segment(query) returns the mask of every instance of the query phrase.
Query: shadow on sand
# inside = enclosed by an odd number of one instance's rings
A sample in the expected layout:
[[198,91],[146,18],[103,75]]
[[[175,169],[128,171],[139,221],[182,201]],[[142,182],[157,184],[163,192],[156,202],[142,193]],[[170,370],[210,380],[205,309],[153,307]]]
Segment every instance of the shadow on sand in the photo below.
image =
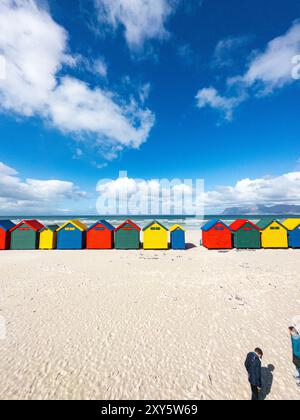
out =
[[260,393],[260,400],[265,400],[271,392],[273,384],[275,367],[272,365],[268,365],[268,367],[262,368],[262,377],[263,387]]
[[191,243],[187,243],[186,246],[186,250],[188,250],[193,249],[198,247],[196,245]]

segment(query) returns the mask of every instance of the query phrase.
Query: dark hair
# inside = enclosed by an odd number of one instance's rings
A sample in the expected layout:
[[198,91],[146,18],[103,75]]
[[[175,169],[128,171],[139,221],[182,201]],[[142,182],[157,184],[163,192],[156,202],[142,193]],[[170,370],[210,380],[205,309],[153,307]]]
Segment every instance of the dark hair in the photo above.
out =
[[296,334],[299,335],[299,333],[295,327],[291,326],[290,328],[289,326],[289,329],[291,332]]
[[255,350],[255,354],[256,353],[262,357],[263,356],[263,352],[260,348],[256,348]]

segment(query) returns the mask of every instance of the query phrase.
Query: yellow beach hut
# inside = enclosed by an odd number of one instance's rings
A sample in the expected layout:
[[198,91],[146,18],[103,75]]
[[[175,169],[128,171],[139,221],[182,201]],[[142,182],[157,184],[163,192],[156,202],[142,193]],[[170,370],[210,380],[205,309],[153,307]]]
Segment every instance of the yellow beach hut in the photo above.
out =
[[51,226],[46,226],[42,229],[40,230],[39,241],[39,249],[44,250],[56,249],[57,243],[57,231],[59,227],[58,225],[49,225]]
[[289,248],[288,237],[288,229],[282,224],[276,220],[269,221],[271,220],[262,220],[256,224],[260,228],[261,232],[262,244],[262,248]]
[[143,230],[144,237],[143,244],[143,248],[146,250],[164,250],[168,249],[168,229],[156,220],[147,225]]

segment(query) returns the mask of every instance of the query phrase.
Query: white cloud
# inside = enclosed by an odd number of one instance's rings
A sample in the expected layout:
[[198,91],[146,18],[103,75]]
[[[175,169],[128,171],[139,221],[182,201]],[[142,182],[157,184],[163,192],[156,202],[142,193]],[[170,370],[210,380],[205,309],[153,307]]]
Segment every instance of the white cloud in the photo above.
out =
[[[53,21],[52,17],[44,10],[37,6],[33,0],[0,0],[0,53],[5,57],[7,74],[6,80],[0,81],[0,110],[24,116],[39,116],[61,131],[90,142],[101,149],[104,145],[115,146],[119,151],[126,147],[138,147],[147,139],[154,122],[154,115],[148,110],[141,109],[137,102],[127,102],[113,92],[107,91],[99,87],[92,88],[82,81],[66,76],[62,78],[58,74],[64,66],[75,66],[78,60],[68,52],[68,35],[64,29]],[[105,71],[104,62],[98,61],[97,68],[103,77]]]
[[300,22],[298,21],[291,26],[287,33],[272,40],[267,46],[266,50],[262,53],[258,54],[251,62],[248,70],[241,80],[248,86],[253,86],[258,84],[257,88],[260,93],[271,93],[274,89],[282,87],[293,82],[294,81],[291,74],[292,70],[292,60],[295,55],[299,54],[300,48]]
[[[292,77],[293,65],[293,57],[300,53],[300,22],[296,21],[285,34],[274,39],[268,43],[264,51],[256,54],[251,59],[246,72],[242,75],[235,76],[227,79],[227,92],[223,95],[219,94],[217,90],[213,88],[209,88],[210,91],[214,90],[214,96],[219,100],[214,100],[198,101],[198,107],[201,108],[208,106],[224,113],[226,118],[231,115],[235,107],[244,101],[251,95],[258,97],[271,94],[276,90],[293,83],[296,80]],[[207,90],[203,89],[198,92],[197,98],[202,92]]]
[[[207,213],[215,214],[231,207],[245,207],[254,208],[258,206],[269,206],[280,204],[300,205],[300,170],[276,176],[270,176],[254,179],[249,178],[241,179],[233,185],[221,186],[205,192],[195,191],[195,183],[184,183],[179,180],[142,180],[126,177],[120,177],[114,180],[105,180],[99,183],[97,188],[100,198],[98,208],[99,214],[107,214],[107,205],[110,205],[108,213],[115,214],[118,206],[124,209],[124,213],[139,214],[148,214],[154,207],[155,211],[151,214],[170,214],[176,208],[179,215],[183,209],[188,214],[194,214],[195,204],[200,208],[204,204]],[[181,201],[184,196],[184,202]]]
[[71,133],[75,133],[79,135],[95,135],[94,140],[101,145],[105,140],[109,143],[116,143],[122,147],[129,147],[138,148],[147,138],[154,122],[153,114],[148,110],[143,110],[139,109],[137,104],[133,103],[121,106],[113,98],[111,92],[106,92],[101,89],[97,88],[93,90],[85,83],[73,78],[65,77],[53,93],[49,102],[49,106],[50,112],[49,117],[54,126],[58,127],[64,132]]
[[207,209],[223,210],[227,207],[242,206],[269,205],[282,204],[295,204],[300,205],[300,172],[293,172],[282,175],[255,179],[246,178],[239,181],[234,186],[221,186],[214,190],[208,191],[205,194],[204,199]]
[[23,180],[18,176],[18,172],[14,169],[0,162],[0,212],[2,213],[9,210],[22,212],[23,210],[30,209],[36,210],[43,208],[47,210],[51,209],[59,203],[66,200],[74,200],[81,199],[86,197],[86,193],[80,190],[71,182],[59,180],[47,180],[29,179]]
[[28,116],[38,113],[45,113],[49,95],[56,87],[56,74],[61,68],[67,58],[66,48],[67,34],[64,29],[55,23],[46,11],[39,9],[31,0],[0,0],[0,50],[6,61],[6,79],[0,83],[1,108]]
[[171,14],[173,8],[177,2],[173,0],[95,0],[98,11],[99,22],[109,24],[115,31],[120,24],[125,29],[125,38],[130,48],[134,49],[139,49],[144,46],[145,41],[153,39],[163,39],[167,37],[168,33],[165,27],[165,23],[167,19]]
[[108,70],[107,65],[104,59],[102,58],[97,58],[99,59],[95,60],[94,65],[93,65],[95,73],[105,78],[107,76]]
[[205,88],[200,90],[197,94],[196,98],[197,100],[197,104],[199,108],[210,107],[218,110],[224,113],[225,117],[228,121],[232,120],[234,108],[238,106],[242,101],[244,97],[231,97],[221,96],[218,92],[214,87]]

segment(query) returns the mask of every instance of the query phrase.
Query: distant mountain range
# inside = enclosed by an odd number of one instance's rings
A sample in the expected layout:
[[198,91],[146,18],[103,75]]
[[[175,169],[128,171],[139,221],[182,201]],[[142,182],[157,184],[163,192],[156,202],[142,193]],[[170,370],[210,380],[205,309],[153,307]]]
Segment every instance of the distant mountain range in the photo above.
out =
[[300,215],[300,205],[290,205],[280,204],[278,205],[269,206],[263,205],[259,205],[248,207],[234,207],[228,208],[221,214],[226,216],[233,215]]

